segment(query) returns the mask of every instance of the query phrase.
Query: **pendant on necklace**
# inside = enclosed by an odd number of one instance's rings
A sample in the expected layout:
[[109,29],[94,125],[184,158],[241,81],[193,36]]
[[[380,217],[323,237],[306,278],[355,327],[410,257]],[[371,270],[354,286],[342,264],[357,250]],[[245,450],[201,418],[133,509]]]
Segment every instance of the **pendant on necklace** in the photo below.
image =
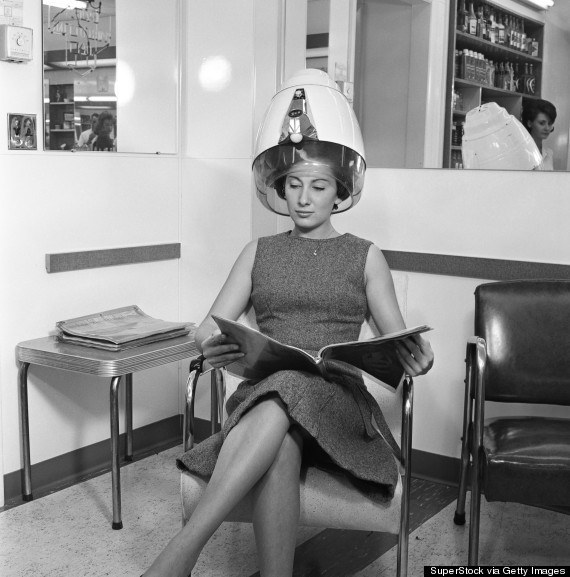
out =
[[316,247],[313,252],[313,256],[317,256],[317,252],[318,250]]

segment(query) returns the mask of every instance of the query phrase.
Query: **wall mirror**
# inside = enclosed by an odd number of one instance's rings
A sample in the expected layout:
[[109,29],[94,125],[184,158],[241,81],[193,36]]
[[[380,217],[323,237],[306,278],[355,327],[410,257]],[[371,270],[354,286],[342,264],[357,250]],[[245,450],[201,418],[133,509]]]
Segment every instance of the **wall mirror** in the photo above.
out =
[[44,149],[55,151],[88,151],[142,153],[173,153],[177,152],[179,64],[179,0],[42,0],[43,34]]
[[[542,144],[553,151],[555,170],[570,170],[570,78],[564,71],[570,69],[570,2],[557,0],[548,11],[531,8],[531,0],[352,0],[307,0],[307,66],[324,69],[346,88],[362,128],[369,167],[388,168],[461,168],[461,131],[467,109],[492,100],[520,119],[523,102],[542,98],[554,103],[557,111],[555,130]],[[519,46],[502,44],[477,30],[474,35],[459,29],[458,13],[465,6],[468,12],[472,4],[476,16],[480,11],[485,19],[504,17],[510,26],[520,34],[526,23],[526,33],[538,43],[537,56]],[[507,86],[489,85],[487,78],[469,80],[457,77],[455,52],[466,48],[484,56],[483,60],[509,63],[509,67],[518,63],[518,83]],[[524,62],[533,63],[533,73],[536,78],[534,94],[524,92]]]

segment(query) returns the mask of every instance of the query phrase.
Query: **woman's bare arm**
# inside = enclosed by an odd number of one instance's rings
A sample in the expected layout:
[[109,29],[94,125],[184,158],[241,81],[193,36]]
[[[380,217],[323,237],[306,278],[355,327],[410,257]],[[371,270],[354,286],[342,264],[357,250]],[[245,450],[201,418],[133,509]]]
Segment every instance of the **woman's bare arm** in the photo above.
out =
[[213,366],[222,366],[242,356],[237,345],[225,344],[225,335],[221,334],[211,315],[215,314],[235,321],[246,308],[250,301],[252,286],[251,275],[257,247],[257,240],[251,242],[244,248],[234,264],[225,282],[205,318],[197,329],[195,337],[196,343],[199,349]]
[[[372,245],[369,250],[365,268],[366,293],[369,310],[378,329],[382,333],[394,332],[406,328],[397,300],[391,273],[384,256],[378,247]],[[433,364],[434,357],[430,342],[420,335],[416,335],[396,343],[398,356],[406,372],[412,376],[424,374],[430,370]]]

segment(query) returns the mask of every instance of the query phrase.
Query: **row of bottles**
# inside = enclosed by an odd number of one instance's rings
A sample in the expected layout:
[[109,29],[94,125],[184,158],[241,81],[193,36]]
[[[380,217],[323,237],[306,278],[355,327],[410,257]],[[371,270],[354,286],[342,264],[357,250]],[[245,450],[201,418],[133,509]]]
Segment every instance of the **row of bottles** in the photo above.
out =
[[470,2],[468,11],[465,0],[458,0],[457,29],[462,32],[473,35],[493,43],[500,44],[536,57],[539,55],[539,40],[526,35],[524,19],[498,10],[484,2],[478,2],[475,9],[475,2]]
[[451,142],[452,146],[462,147],[462,143],[464,128],[464,121],[454,121],[452,125],[452,135]]
[[451,168],[460,169],[464,168],[463,167],[462,154],[460,150],[452,150],[451,153]]
[[495,62],[486,58],[483,54],[466,49],[455,51],[455,77],[484,85],[514,92],[532,95],[537,95],[536,76],[533,63],[526,63],[522,64],[508,62]]

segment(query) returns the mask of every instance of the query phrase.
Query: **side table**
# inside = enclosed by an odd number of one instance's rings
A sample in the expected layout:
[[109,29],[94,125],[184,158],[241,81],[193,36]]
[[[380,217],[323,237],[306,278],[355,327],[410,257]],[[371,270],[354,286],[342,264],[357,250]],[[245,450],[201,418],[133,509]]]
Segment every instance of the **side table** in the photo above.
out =
[[104,377],[111,378],[110,393],[110,425],[112,461],[112,475],[113,529],[122,529],[120,472],[119,429],[119,386],[123,377],[126,385],[125,393],[126,399],[125,415],[126,421],[126,461],[132,461],[132,393],[133,373],[146,369],[178,361],[199,355],[193,336],[188,335],[116,352],[58,342],[53,336],[30,340],[19,343],[16,348],[16,355],[19,362],[19,386],[24,468],[23,491],[23,499],[30,502],[33,498],[31,476],[30,443],[28,405],[28,370],[30,365],[38,365]]

